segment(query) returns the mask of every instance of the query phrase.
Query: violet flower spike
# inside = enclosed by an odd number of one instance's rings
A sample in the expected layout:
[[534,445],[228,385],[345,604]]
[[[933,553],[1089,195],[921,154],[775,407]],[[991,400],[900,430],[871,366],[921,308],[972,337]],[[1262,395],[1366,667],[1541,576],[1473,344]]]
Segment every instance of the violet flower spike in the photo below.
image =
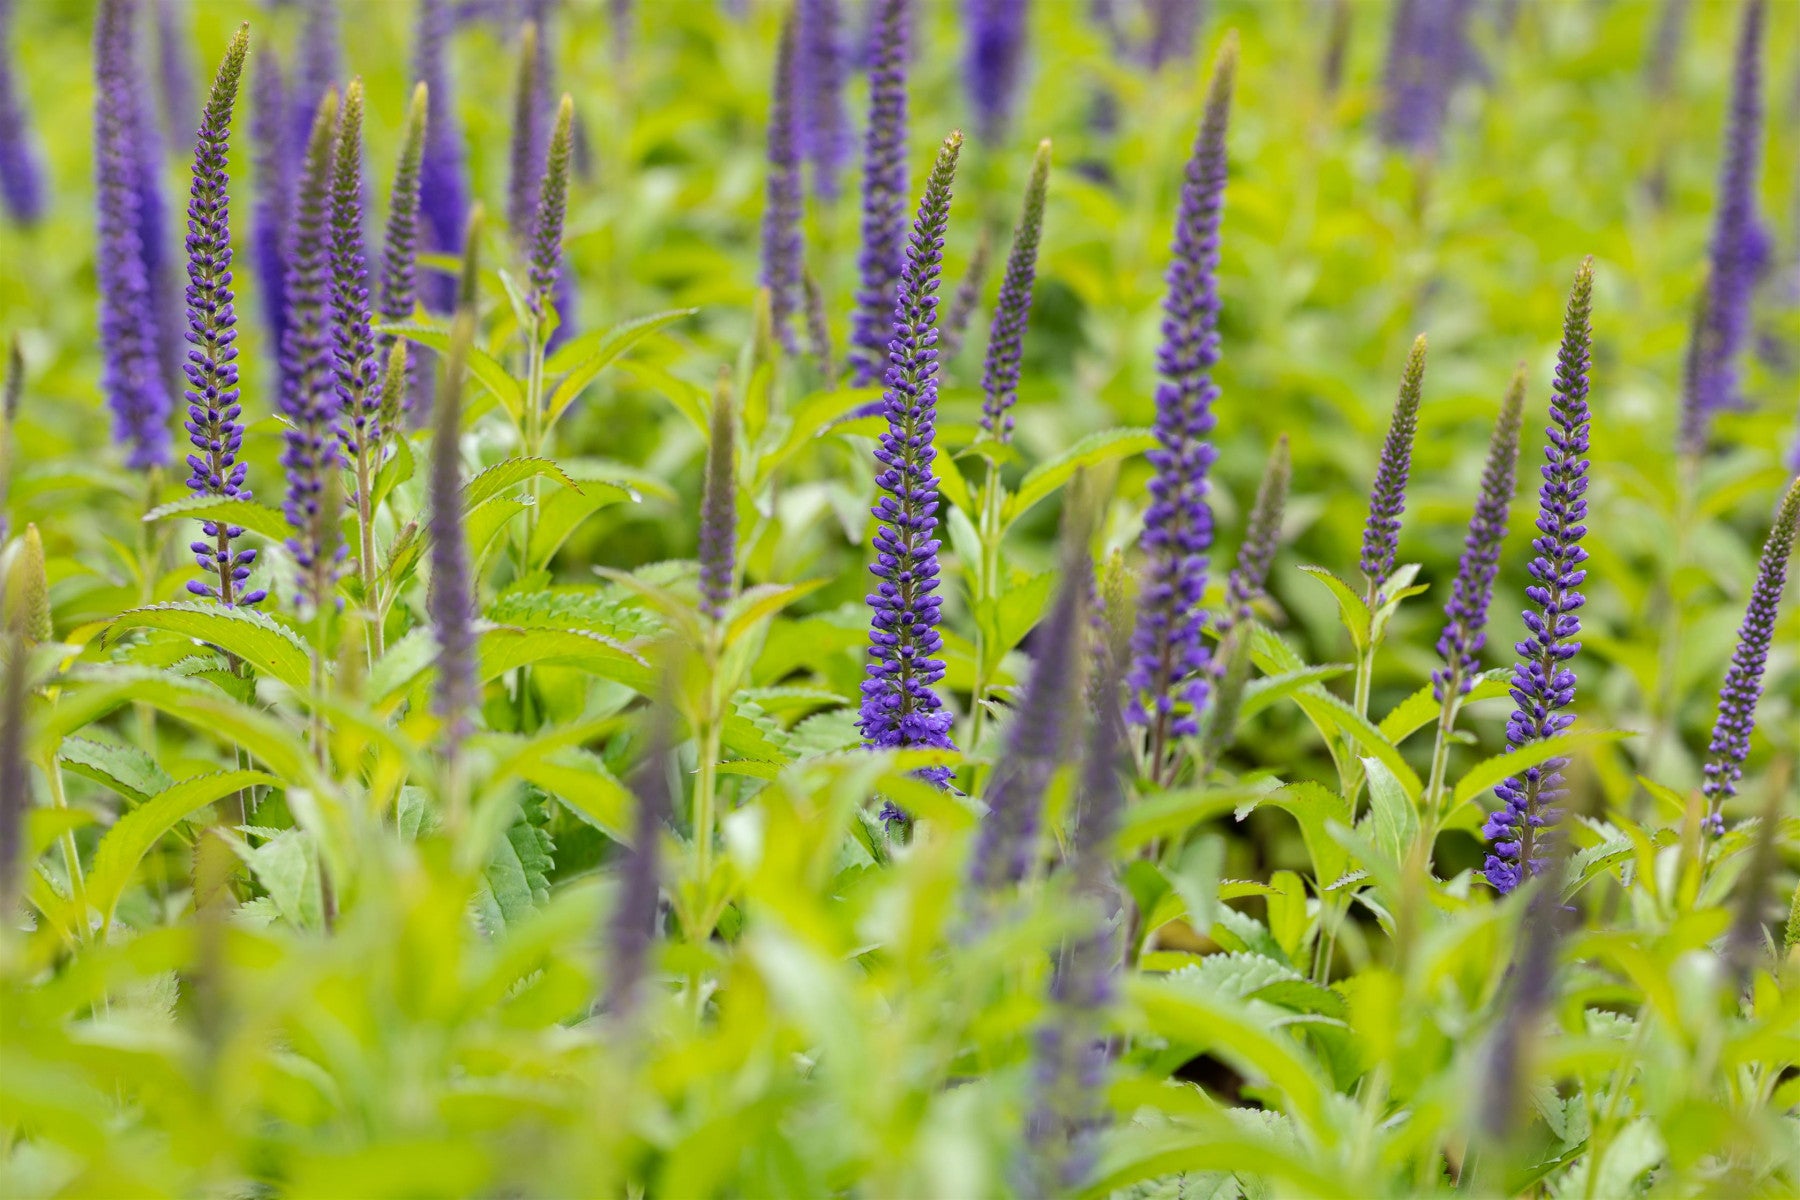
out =
[[182,20],[183,9],[182,0],[154,0],[155,44],[164,132],[171,142],[178,142],[186,136],[187,125],[196,109],[192,71],[186,45],[189,32]]
[[698,554],[700,569],[700,607],[703,614],[714,621],[721,620],[733,596],[736,575],[735,424],[734,407],[728,386],[723,379],[715,391],[709,419],[709,435],[702,502]]
[[888,342],[893,335],[892,316],[905,239],[908,39],[911,16],[911,0],[874,0],[870,40],[873,57],[869,69],[870,109],[864,147],[859,283],[847,357],[853,386],[870,386],[887,360]]
[[839,176],[852,153],[852,132],[843,94],[846,74],[846,53],[839,0],[799,0],[797,10],[797,139],[804,157],[810,165],[813,195],[822,203],[834,203],[839,193]]
[[1750,0],[1745,4],[1735,58],[1730,109],[1714,224],[1709,247],[1709,272],[1694,328],[1691,365],[1681,411],[1680,449],[1690,456],[1704,452],[1715,416],[1739,406],[1737,364],[1751,331],[1751,303],[1766,245],[1756,214],[1756,194],[1762,136],[1761,59],[1765,12],[1763,0]]
[[[236,32],[215,77],[196,140],[188,213],[187,364],[188,439],[196,451],[186,459],[193,472],[187,486],[198,494],[247,501],[253,494],[244,485],[248,465],[237,460],[243,437],[239,399],[227,166],[230,125],[249,39],[247,23]],[[266,590],[246,590],[256,550],[234,550],[231,544],[245,532],[241,527],[210,519],[201,523],[208,541],[196,541],[190,546],[207,581],[190,580],[186,588],[192,594],[215,599],[227,607],[254,605],[266,597]]]
[[[876,451],[880,497],[872,512],[879,523],[873,538],[876,558],[870,570],[881,582],[867,599],[872,611],[869,660],[858,722],[865,744],[878,748],[953,748],[949,733],[953,718],[934,689],[943,676],[938,596],[937,479],[933,469],[937,392],[936,321],[943,246],[961,134],[954,132],[943,142],[921,200],[898,286],[884,400],[889,423]],[[946,766],[921,770],[920,776],[942,787],[952,774]]]
[[1082,546],[1064,554],[1061,585],[1054,605],[1034,640],[1039,653],[1019,704],[1008,727],[1005,748],[988,781],[985,798],[990,806],[978,832],[971,871],[971,883],[978,892],[989,893],[1024,881],[1035,859],[1044,798],[1055,772],[1063,765],[1076,738],[1074,728],[1082,688],[1080,656],[1084,641],[1086,592],[1092,587],[1092,567]]
[[[419,0],[415,76],[426,86],[428,99],[425,139],[420,168],[421,209],[426,225],[424,249],[440,253],[460,253],[468,203],[461,125],[456,119],[449,58],[455,23],[449,0]],[[428,310],[446,312],[455,304],[456,283],[453,275],[435,272],[426,278],[422,298]]]
[[670,697],[665,697],[652,712],[646,752],[630,782],[635,802],[632,842],[625,849],[620,871],[618,898],[608,920],[607,940],[610,957],[607,967],[607,987],[599,1009],[618,1021],[628,1020],[641,1005],[650,954],[656,939],[661,868],[659,843],[665,822],[674,811],[675,797],[670,781],[673,713]]
[[1401,0],[1395,10],[1387,60],[1382,135],[1390,145],[1417,153],[1434,154],[1439,146],[1451,95],[1457,83],[1478,65],[1468,39],[1467,28],[1474,0]]
[[21,225],[34,225],[43,215],[46,193],[42,154],[14,74],[16,65],[11,36],[13,0],[0,0],[0,200],[11,220]]
[[1446,664],[1433,674],[1434,693],[1441,704],[1452,694],[1466,695],[1474,686],[1486,637],[1485,631],[1501,550],[1508,528],[1510,507],[1516,487],[1516,473],[1526,380],[1526,366],[1521,363],[1508,390],[1489,443],[1478,495],[1465,538],[1464,548],[1445,610],[1446,623],[1435,648]]
[[528,272],[530,285],[528,303],[535,317],[541,320],[547,316],[548,305],[556,303],[559,283],[564,274],[562,241],[567,207],[573,113],[572,99],[565,93],[559,106],[543,172],[536,211],[533,220]]
[[24,825],[28,813],[32,810],[31,776],[25,752],[30,740],[28,693],[30,688],[24,638],[14,631],[6,630],[0,644],[0,910],[12,915],[23,869]]
[[466,306],[456,314],[433,409],[433,429],[427,489],[430,513],[428,526],[430,579],[425,603],[439,651],[437,684],[432,710],[444,723],[444,753],[453,761],[472,728],[472,717],[479,700],[476,666],[475,599],[462,513],[460,437],[463,379],[468,349],[474,337],[474,315]]
[[822,377],[827,390],[836,390],[838,383],[837,367],[834,356],[832,336],[823,291],[815,275],[809,271],[802,271],[802,289],[803,309],[808,339],[808,348]]
[[[331,327],[339,403],[337,430],[347,458],[360,461],[379,440],[380,372],[371,325],[370,289],[362,229],[362,127],[364,95],[361,79],[353,80],[345,92],[340,115],[331,182],[330,211]],[[358,461],[359,481],[365,465]]]
[[1401,524],[1421,396],[1426,353],[1426,337],[1418,335],[1409,353],[1372,488],[1369,513],[1366,520],[1360,561],[1372,607],[1382,599],[1381,589],[1395,569]]
[[[385,323],[410,321],[417,305],[417,262],[419,231],[421,161],[426,134],[428,98],[425,84],[416,85],[412,96],[401,153],[396,166],[389,202],[379,297],[379,311]],[[410,410],[413,390],[409,373],[398,382],[402,389],[396,396],[384,385],[381,393],[386,400],[400,404],[396,413]],[[377,336],[377,350],[386,356],[397,343],[396,335],[384,333]]]
[[[1590,316],[1593,269],[1591,257],[1578,270],[1568,306],[1552,395],[1537,529],[1527,595],[1533,605],[1522,614],[1528,636],[1514,645],[1519,657],[1510,688],[1516,706],[1506,729],[1509,750],[1555,737],[1568,729],[1575,717],[1564,710],[1575,700],[1576,676],[1570,664],[1580,648],[1577,636],[1587,553],[1580,544],[1585,528],[1590,423],[1588,373],[1591,348]],[[1543,869],[1550,857],[1552,832],[1561,815],[1554,805],[1561,793],[1563,758],[1552,758],[1496,786],[1495,793],[1504,806],[1490,816],[1483,831],[1490,848],[1483,870],[1488,881],[1503,895]]]
[[1750,740],[1777,614],[1800,521],[1800,478],[1796,478],[1785,496],[1766,540],[1735,649],[1719,695],[1717,716],[1704,769],[1702,791],[1708,803],[1707,830],[1714,835],[1723,835],[1724,823],[1720,805],[1735,795],[1750,748]]
[[[1227,577],[1225,608],[1215,620],[1215,628],[1221,644],[1232,628],[1251,620],[1254,604],[1266,594],[1266,582],[1280,544],[1281,527],[1292,475],[1289,439],[1285,433],[1280,436],[1267,464],[1248,518],[1235,565]],[[1225,663],[1215,655],[1212,665],[1215,680],[1222,676]]]
[[528,21],[521,29],[518,67],[515,86],[513,124],[511,144],[507,217],[514,239],[521,246],[530,243],[548,146],[544,125],[545,111],[542,93],[543,85],[540,75],[539,31],[536,24]]
[[1191,63],[1202,17],[1203,0],[1146,0],[1145,6],[1149,11],[1149,30],[1138,58],[1154,73],[1167,64]]
[[1208,439],[1215,422],[1211,407],[1219,392],[1210,375],[1219,357],[1217,325],[1220,306],[1217,284],[1221,222],[1227,173],[1226,134],[1237,58],[1236,37],[1229,34],[1219,53],[1194,151],[1187,165],[1176,226],[1159,351],[1156,430],[1158,446],[1147,454],[1154,469],[1142,542],[1148,561],[1132,647],[1134,660],[1127,677],[1131,695],[1130,720],[1149,729],[1152,772],[1161,778],[1173,740],[1198,732],[1197,713],[1205,704],[1207,659],[1201,608],[1213,529],[1207,494],[1209,469],[1216,455]]
[[252,251],[271,343],[282,346],[287,322],[286,278],[288,271],[294,190],[294,164],[289,142],[286,90],[278,57],[263,52],[255,62],[252,74],[250,134],[254,150],[255,206],[252,225]]
[[317,104],[328,91],[336,90],[343,76],[337,6],[337,0],[301,0],[306,19],[293,70],[289,133],[291,150],[297,151],[306,144]]
[[328,211],[339,104],[334,90],[321,100],[308,141],[296,206],[297,215],[287,288],[291,306],[281,348],[280,405],[287,422],[282,460],[288,486],[283,510],[294,534],[287,543],[300,570],[300,598],[303,608],[317,614],[330,602],[344,548],[336,535],[338,515],[327,501],[333,497],[332,477],[340,465],[333,422],[339,408],[331,336]]
[[802,301],[803,251],[801,229],[803,206],[800,154],[793,121],[798,88],[795,15],[791,10],[783,20],[777,54],[767,144],[768,173],[762,233],[761,283],[770,293],[770,321],[782,345],[791,356],[799,351],[792,320]]
[[1031,308],[1038,248],[1041,235],[1050,160],[1050,142],[1044,139],[1037,149],[991,325],[982,383],[984,396],[981,428],[996,441],[1009,442],[1014,423],[1010,410],[1016,401],[1024,339]]
[[985,144],[997,146],[1002,142],[1016,104],[1023,71],[1028,17],[1028,0],[967,0],[968,51],[966,77],[975,114],[977,133]]
[[171,449],[168,423],[172,399],[161,373],[154,339],[157,322],[141,238],[134,99],[131,71],[133,0],[102,0],[95,31],[97,93],[95,145],[98,228],[96,263],[100,297],[99,332],[103,352],[102,387],[113,416],[113,439],[124,448],[126,465],[139,471],[167,464]]

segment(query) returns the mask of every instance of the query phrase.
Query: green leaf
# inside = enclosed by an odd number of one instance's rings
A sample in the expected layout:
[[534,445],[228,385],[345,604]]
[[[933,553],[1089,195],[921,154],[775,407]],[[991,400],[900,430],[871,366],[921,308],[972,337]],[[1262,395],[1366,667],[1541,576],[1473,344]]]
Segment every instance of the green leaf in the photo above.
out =
[[545,567],[567,539],[586,518],[603,508],[618,504],[639,501],[639,494],[626,484],[598,479],[581,478],[571,474],[578,484],[578,489],[562,489],[540,499],[536,526],[532,534],[528,552],[530,561],[536,567]]
[[1295,696],[1296,702],[1321,729],[1329,726],[1339,729],[1384,763],[1404,787],[1408,796],[1416,798],[1422,789],[1422,784],[1416,772],[1377,728],[1342,700],[1320,688],[1301,689]]
[[1338,603],[1342,623],[1350,634],[1354,646],[1359,653],[1365,651],[1370,642],[1372,617],[1365,601],[1346,583],[1326,568],[1302,564],[1298,569],[1325,584]]
[[1351,665],[1334,663],[1306,667],[1253,680],[1246,686],[1239,712],[1239,722],[1243,721],[1312,684],[1322,683],[1355,670]]
[[1611,730],[1587,730],[1563,734],[1519,747],[1515,750],[1487,759],[1473,767],[1458,780],[1452,795],[1452,808],[1473,800],[1496,784],[1555,757],[1571,757],[1578,751],[1622,740],[1634,735],[1629,731]]
[[883,389],[876,387],[861,387],[811,393],[792,406],[786,415],[786,428],[779,441],[762,455],[757,464],[752,489],[758,493],[774,473],[805,446],[826,434],[834,423],[850,413],[881,398]]
[[1365,769],[1370,796],[1370,808],[1377,843],[1398,862],[1404,862],[1419,833],[1420,825],[1414,804],[1388,766],[1376,757],[1366,757],[1361,760]]
[[725,635],[728,643],[746,636],[756,625],[824,585],[828,580],[817,579],[789,585],[764,584],[748,589],[733,600],[727,612],[728,623]]
[[[586,335],[561,348],[546,366],[546,373],[568,369],[568,373],[549,396],[547,425],[552,425],[590,383],[609,365],[628,351],[640,341],[668,325],[696,313],[699,309],[685,308],[665,311],[629,320],[602,331],[589,343]],[[571,369],[564,364],[574,364]]]
[[582,820],[600,830],[615,841],[629,845],[633,839],[633,816],[636,802],[630,790],[610,772],[599,755],[578,747],[567,747],[541,759],[524,763],[519,770],[520,776],[559,800]]
[[160,505],[146,513],[143,518],[145,522],[178,518],[225,521],[275,541],[285,541],[293,532],[282,512],[253,501],[225,499],[209,495],[194,495]]
[[709,423],[708,407],[711,395],[709,390],[674,375],[660,366],[627,360],[618,363],[619,370],[639,383],[665,397],[696,431],[705,434]]
[[242,789],[279,783],[275,777],[262,772],[239,770],[202,775],[185,780],[155,795],[125,815],[104,835],[96,851],[87,881],[87,895],[91,904],[107,922],[139,862],[165,833],[193,813]]
[[73,773],[98,782],[136,804],[141,804],[171,786],[174,781],[147,752],[134,745],[118,744],[71,737],[63,741],[58,750],[58,756],[63,766]]
[[547,476],[569,489],[580,492],[581,488],[553,460],[533,457],[518,457],[504,460],[483,470],[464,484],[461,494],[465,514],[489,500],[534,477]]
[[1179,836],[1199,824],[1231,812],[1243,805],[1255,806],[1255,802],[1271,794],[1266,789],[1249,786],[1225,788],[1190,788],[1153,795],[1132,806],[1114,839],[1115,853],[1126,855],[1159,839]]
[[468,513],[465,520],[465,536],[472,554],[478,563],[485,558],[491,545],[513,519],[526,510],[527,504],[508,496],[499,496],[491,499]]
[[300,829],[288,829],[257,847],[235,847],[286,921],[297,929],[316,929],[322,921],[322,900],[317,860],[310,835]]
[[[1442,704],[1436,697],[1433,684],[1427,683],[1391,710],[1378,726],[1384,737],[1397,746],[1421,728],[1437,720],[1442,712]],[[1509,695],[1510,669],[1497,669],[1480,675],[1475,685],[1462,699],[1462,705]]]
[[[470,345],[465,350],[467,366],[472,376],[502,404],[515,424],[522,424],[524,413],[524,397],[522,388],[499,361],[478,346]],[[395,335],[443,354],[449,350],[450,338],[448,330],[434,325],[401,322],[377,325],[376,331]]]
[[303,694],[312,687],[309,648],[297,633],[255,609],[180,601],[147,606],[121,613],[110,626],[106,637],[110,640],[133,628],[153,628],[184,635],[218,647]]
[[497,934],[531,914],[549,899],[548,875],[554,868],[554,843],[543,826],[545,815],[541,797],[530,796],[519,805],[516,814],[483,870],[483,887],[476,900],[477,912],[489,934]]
[[1151,429],[1116,428],[1093,433],[1081,439],[1063,453],[1045,461],[1027,473],[1020,482],[1018,491],[1007,499],[1001,514],[1002,529],[1008,528],[1039,502],[1051,495],[1082,468],[1144,452],[1157,446],[1156,436]]
[[1330,823],[1348,825],[1352,818],[1350,805],[1342,796],[1314,781],[1301,781],[1274,792],[1258,795],[1239,808],[1239,819],[1256,807],[1273,807],[1289,812],[1298,823],[1314,869],[1314,878],[1321,887],[1338,880],[1348,868],[1348,855],[1328,833]]
[[495,626],[484,629],[478,634],[479,677],[485,683],[519,667],[539,663],[570,666],[641,689],[647,687],[652,674],[645,661],[628,648],[601,635],[581,630]]
[[403,435],[394,439],[395,452],[380,466],[372,492],[374,505],[377,509],[397,486],[408,481],[413,477],[416,468],[415,457],[409,439]]

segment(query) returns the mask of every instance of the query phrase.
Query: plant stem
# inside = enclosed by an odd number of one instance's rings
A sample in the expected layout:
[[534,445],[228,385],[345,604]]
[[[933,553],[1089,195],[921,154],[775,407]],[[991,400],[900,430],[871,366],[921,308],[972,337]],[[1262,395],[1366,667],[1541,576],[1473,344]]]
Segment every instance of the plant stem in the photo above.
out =
[[[76,903],[79,915],[78,936],[85,942],[90,934],[88,902],[84,875],[71,829],[65,829],[59,837],[72,896]],[[48,761],[45,772],[49,787],[53,807],[59,810],[68,810],[59,759],[53,754]]]
[[[999,575],[1001,489],[996,468],[990,463],[984,482],[980,502],[978,533],[981,555],[975,573],[975,603],[978,610],[990,603],[996,595]],[[988,661],[990,650],[984,630],[985,624],[978,616],[975,626],[975,677],[971,698],[970,727],[967,745],[972,750],[978,746],[984,723],[985,709],[983,698],[990,683],[991,669]]]

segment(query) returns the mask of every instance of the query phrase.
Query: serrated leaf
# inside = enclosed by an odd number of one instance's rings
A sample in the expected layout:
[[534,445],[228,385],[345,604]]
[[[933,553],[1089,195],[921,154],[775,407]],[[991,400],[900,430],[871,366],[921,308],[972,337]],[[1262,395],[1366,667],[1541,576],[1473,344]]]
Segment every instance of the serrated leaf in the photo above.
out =
[[578,747],[569,747],[522,766],[519,775],[560,801],[580,818],[622,844],[631,843],[635,802],[632,792],[610,772],[599,755]]
[[529,560],[535,567],[546,567],[556,552],[580,524],[597,511],[617,504],[638,502],[639,494],[627,484],[596,478],[587,478],[570,471],[570,477],[576,480],[580,490],[562,489],[539,499],[537,520],[528,548]]
[[580,630],[494,626],[481,630],[477,639],[479,678],[485,683],[521,666],[542,663],[571,666],[641,689],[647,685],[651,674],[645,661],[626,647],[599,634]]
[[1315,878],[1321,886],[1338,879],[1348,870],[1348,855],[1328,834],[1329,823],[1348,824],[1352,818],[1349,803],[1340,795],[1313,781],[1302,781],[1254,798],[1239,809],[1239,819],[1256,807],[1274,807],[1289,812],[1300,825],[1302,836],[1313,865]]
[[[609,365],[646,337],[674,322],[695,314],[699,309],[686,308],[665,311],[627,320],[593,335],[586,335],[561,348],[546,365],[546,372],[568,370],[568,374],[559,382],[549,397],[547,425],[552,425],[594,379]],[[595,337],[591,344],[587,342],[587,337]]]
[[187,602],[170,602],[130,610],[117,616],[107,632],[110,640],[119,632],[135,628],[159,629],[198,639],[237,656],[263,673],[304,694],[311,687],[309,649],[296,632],[253,609]]
[[1306,667],[1256,679],[1247,684],[1239,711],[1239,723],[1307,687],[1354,671],[1352,665],[1332,663]]
[[527,917],[549,898],[548,875],[554,868],[554,843],[542,826],[544,816],[541,798],[530,797],[519,806],[514,820],[500,839],[483,871],[484,886],[476,904],[489,934],[497,934]]
[[1158,444],[1152,429],[1116,428],[1093,433],[1081,439],[1062,453],[1038,465],[1022,478],[1017,492],[1007,498],[1001,513],[1002,530],[1008,528],[1038,503],[1052,494],[1083,468],[1145,452]]
[[253,501],[224,499],[208,495],[196,495],[159,505],[144,515],[145,522],[179,518],[189,518],[201,520],[220,520],[243,528],[275,541],[284,541],[294,533],[281,511]]
[[258,771],[238,770],[202,775],[174,784],[123,816],[100,840],[86,884],[89,902],[108,922],[120,897],[141,860],[164,834],[196,811],[240,790],[279,783],[274,776]]
[[1414,804],[1388,766],[1377,758],[1364,756],[1361,761],[1365,769],[1370,798],[1370,808],[1377,843],[1398,862],[1404,862],[1419,832],[1420,826]]
[[[479,347],[471,344],[465,347],[465,361],[471,376],[499,401],[515,423],[522,423],[524,412],[523,390],[499,361]],[[429,348],[442,355],[448,352],[450,341],[449,330],[430,324],[401,322],[377,325],[377,332],[388,333]]]
[[1295,694],[1295,701],[1318,726],[1336,728],[1350,737],[1389,768],[1405,789],[1408,796],[1416,799],[1423,786],[1416,772],[1377,728],[1342,700],[1319,687],[1303,688]]
[[483,470],[464,484],[461,493],[464,511],[468,513],[487,501],[530,479],[541,476],[549,477],[568,489],[578,492],[582,490],[557,463],[549,459],[534,457],[517,457],[504,460]]
[[141,804],[171,786],[174,781],[148,753],[134,745],[110,743],[72,737],[64,740],[58,750],[58,757],[64,767],[73,773],[100,783],[136,804]]
[[1571,757],[1577,751],[1622,740],[1634,735],[1629,731],[1611,730],[1587,730],[1563,734],[1526,745],[1483,761],[1466,772],[1457,783],[1452,795],[1452,807],[1471,801],[1495,785],[1531,767],[1540,765],[1550,758]]
[[1371,635],[1372,616],[1366,602],[1345,582],[1328,569],[1320,566],[1302,565],[1299,570],[1324,584],[1338,604],[1341,622],[1349,633],[1355,648],[1360,653],[1368,647]]
[[408,481],[413,477],[416,467],[415,457],[409,439],[403,435],[394,439],[395,452],[380,466],[372,492],[374,506],[379,507],[397,486]]
[[[1378,727],[1385,738],[1397,746],[1426,725],[1438,719],[1443,706],[1436,696],[1433,684],[1428,683],[1413,693],[1388,713]],[[1498,669],[1483,674],[1460,702],[1464,705],[1478,701],[1505,696],[1509,693],[1510,670]]]
[[823,578],[787,585],[765,584],[748,589],[734,599],[727,611],[726,641],[730,642],[747,635],[756,624],[772,616],[796,601],[817,590],[828,581]]
[[260,846],[239,848],[239,853],[275,905],[281,917],[294,927],[304,929],[317,927],[323,917],[317,863],[310,836],[304,830],[288,829]]

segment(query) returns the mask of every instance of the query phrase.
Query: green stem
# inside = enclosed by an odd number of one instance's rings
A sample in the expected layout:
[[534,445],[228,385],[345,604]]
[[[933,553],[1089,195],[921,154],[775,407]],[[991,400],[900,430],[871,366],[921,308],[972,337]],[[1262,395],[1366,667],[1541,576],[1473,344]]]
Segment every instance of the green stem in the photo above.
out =
[[[978,609],[987,605],[997,593],[1001,534],[999,517],[1002,491],[995,468],[990,463],[981,493],[978,532],[981,554],[975,573],[975,603]],[[985,622],[977,618],[975,625],[975,676],[971,699],[970,726],[967,744],[972,751],[977,746],[983,729],[985,712],[983,697],[991,682],[992,668],[989,661],[990,650],[984,630]]]
[[[79,915],[78,935],[84,942],[90,935],[88,900],[84,875],[71,829],[65,829],[59,837],[72,896],[76,903]],[[53,807],[59,810],[68,810],[59,759],[52,754],[45,773],[48,781]]]
[[1443,790],[1446,778],[1449,749],[1461,703],[1461,671],[1451,672],[1444,682],[1444,698],[1439,717],[1429,778],[1425,792],[1428,844],[1434,844],[1442,815]]

